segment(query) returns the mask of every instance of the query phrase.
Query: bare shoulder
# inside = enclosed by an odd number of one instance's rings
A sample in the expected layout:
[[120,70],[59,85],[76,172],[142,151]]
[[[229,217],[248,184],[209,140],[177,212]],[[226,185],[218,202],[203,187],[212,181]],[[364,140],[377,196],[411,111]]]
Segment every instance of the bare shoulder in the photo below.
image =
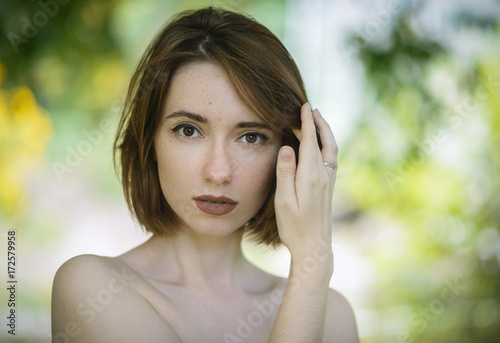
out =
[[152,306],[137,290],[137,285],[141,282],[138,274],[116,259],[93,255],[82,255],[70,259],[61,266],[55,275],[52,292],[52,333],[54,342],[108,342],[112,341],[129,342],[139,342],[143,341],[158,342],[181,342],[175,334],[157,314]]
[[359,343],[359,338],[353,310],[351,306],[345,297],[337,291],[331,288],[329,291],[324,336],[324,342],[353,343]]
[[[72,258],[65,262],[57,271],[54,282],[54,286],[73,284],[76,286],[82,286],[87,284],[88,280],[85,276],[90,272],[93,277],[92,283],[94,283],[105,276],[112,268],[111,258],[94,255],[81,255]],[[82,281],[84,284],[80,285]]]

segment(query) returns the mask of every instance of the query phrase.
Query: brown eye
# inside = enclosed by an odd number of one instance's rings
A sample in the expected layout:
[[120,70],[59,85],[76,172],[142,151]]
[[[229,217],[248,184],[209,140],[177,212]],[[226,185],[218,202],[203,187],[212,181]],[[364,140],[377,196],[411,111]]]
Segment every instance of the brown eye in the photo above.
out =
[[198,132],[197,128],[189,124],[180,124],[173,128],[172,131],[177,133],[178,134],[183,137],[190,137],[194,138],[199,136],[199,132]]
[[254,143],[256,142],[258,137],[256,136],[258,135],[252,134],[248,134],[247,136],[246,134],[246,139],[245,139],[247,143]]
[[183,134],[186,136],[192,136],[195,132],[194,128],[190,127],[184,127],[182,130]]
[[243,135],[238,140],[248,145],[255,146],[262,144],[267,140],[268,140],[268,137],[260,133],[256,132],[250,132]]

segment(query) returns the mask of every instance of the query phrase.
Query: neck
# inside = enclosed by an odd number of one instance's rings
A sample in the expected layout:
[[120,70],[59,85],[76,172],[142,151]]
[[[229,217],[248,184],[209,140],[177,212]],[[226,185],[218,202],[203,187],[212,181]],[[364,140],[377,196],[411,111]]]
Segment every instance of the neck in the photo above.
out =
[[242,287],[246,280],[242,280],[253,267],[247,262],[242,253],[241,246],[242,232],[238,231],[228,236],[221,237],[207,236],[200,237],[192,233],[180,232],[173,237],[164,237],[154,236],[142,246],[138,247],[142,262],[138,267],[145,275],[160,281],[178,284],[190,288],[207,290],[212,289],[226,289],[230,287]]

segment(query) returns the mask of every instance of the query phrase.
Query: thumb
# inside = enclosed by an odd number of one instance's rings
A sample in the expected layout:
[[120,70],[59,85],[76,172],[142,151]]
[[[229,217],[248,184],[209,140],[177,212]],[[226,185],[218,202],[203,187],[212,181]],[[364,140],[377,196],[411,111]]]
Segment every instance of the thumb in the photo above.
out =
[[276,171],[277,175],[276,186],[276,192],[275,199],[280,202],[284,201],[286,202],[295,199],[295,176],[296,170],[295,155],[294,151],[291,147],[287,146],[280,147],[278,158]]

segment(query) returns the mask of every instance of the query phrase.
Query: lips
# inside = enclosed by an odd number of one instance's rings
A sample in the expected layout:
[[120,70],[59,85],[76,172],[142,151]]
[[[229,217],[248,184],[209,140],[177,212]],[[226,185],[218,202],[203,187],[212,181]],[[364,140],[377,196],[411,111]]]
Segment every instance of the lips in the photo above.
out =
[[227,214],[234,210],[238,204],[237,202],[229,198],[223,196],[217,197],[210,195],[202,195],[193,199],[198,208],[204,212],[213,215],[218,215],[218,216]]

